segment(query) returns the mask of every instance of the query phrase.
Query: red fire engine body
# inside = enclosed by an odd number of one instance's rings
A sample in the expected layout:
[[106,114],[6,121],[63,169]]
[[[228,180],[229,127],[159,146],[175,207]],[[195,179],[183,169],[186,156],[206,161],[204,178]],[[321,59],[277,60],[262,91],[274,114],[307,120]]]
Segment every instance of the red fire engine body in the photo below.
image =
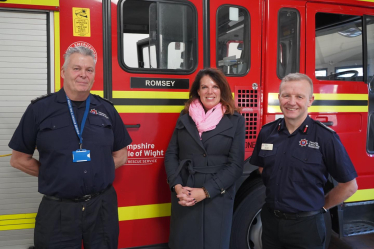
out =
[[[197,72],[204,67],[219,67],[226,75],[237,105],[242,107],[242,114],[246,120],[245,167],[242,178],[238,181],[233,224],[231,248],[261,248],[260,236],[261,232],[260,210],[264,200],[265,190],[256,167],[248,163],[261,126],[282,116],[277,97],[279,85],[282,77],[291,72],[305,73],[313,79],[315,100],[309,111],[312,118],[319,120],[336,131],[344,144],[359,175],[357,179],[359,189],[355,195],[331,211],[333,229],[342,236],[374,232],[373,206],[374,190],[374,0],[328,0],[320,1],[290,0],[189,0],[6,0],[0,2],[0,23],[12,20],[17,24],[17,12],[22,16],[38,14],[45,15],[46,37],[43,47],[46,53],[46,92],[58,91],[62,86],[60,72],[64,53],[69,46],[90,46],[97,54],[96,77],[92,92],[111,100],[120,114],[133,140],[133,144],[128,147],[128,163],[116,170],[115,185],[118,195],[120,229],[119,248],[149,248],[156,245],[164,249],[168,240],[170,216],[170,194],[163,163],[164,155],[178,117],[188,96],[188,91]],[[18,245],[10,235],[18,234],[30,238],[26,243],[30,245],[33,220],[37,207],[21,210],[10,208],[0,214],[0,238],[7,238],[7,245]],[[0,36],[0,43],[5,51],[12,45],[1,41],[12,39],[18,35]],[[6,83],[7,68],[0,60],[0,80]],[[18,27],[22,36],[22,29],[29,25],[27,21]],[[4,187],[0,194],[6,199],[8,190]],[[21,46],[30,47],[39,46],[29,42]],[[330,186],[326,186],[326,191],[334,185],[334,180],[330,178]],[[25,33],[23,37],[34,37],[32,33]],[[28,54],[20,53],[20,62]]]

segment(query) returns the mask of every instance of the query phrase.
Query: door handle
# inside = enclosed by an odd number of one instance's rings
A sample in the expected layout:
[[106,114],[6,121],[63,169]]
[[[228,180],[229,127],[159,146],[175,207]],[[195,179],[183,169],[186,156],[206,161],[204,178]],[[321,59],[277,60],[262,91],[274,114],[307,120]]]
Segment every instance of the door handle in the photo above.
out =
[[140,128],[140,124],[129,124],[124,126],[127,128]]

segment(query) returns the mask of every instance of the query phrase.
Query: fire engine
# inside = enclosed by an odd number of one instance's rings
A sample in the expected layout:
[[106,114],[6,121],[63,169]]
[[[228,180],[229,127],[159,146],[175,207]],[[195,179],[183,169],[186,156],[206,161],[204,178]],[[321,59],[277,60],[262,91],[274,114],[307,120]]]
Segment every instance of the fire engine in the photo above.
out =
[[[22,115],[32,98],[61,89],[63,83],[60,78],[62,56],[68,47],[82,45],[91,47],[97,55],[96,79],[91,92],[111,100],[120,114],[133,140],[128,149],[128,162],[117,170],[114,185],[118,194],[120,233],[119,248],[167,248],[170,216],[170,195],[163,164],[164,154],[179,114],[188,96],[188,90],[197,72],[204,67],[219,67],[227,77],[237,105],[241,107],[246,121],[245,148],[246,152],[244,172],[237,184],[231,241],[231,248],[261,248],[261,211],[265,193],[261,178],[256,167],[248,163],[261,126],[282,116],[277,97],[279,84],[282,77],[291,72],[307,73],[314,82],[315,101],[309,109],[311,117],[322,122],[336,131],[344,144],[359,175],[357,179],[359,190],[345,202],[329,211],[327,223],[340,237],[374,232],[374,0],[368,0],[182,0],[0,0],[0,240],[0,248],[27,248],[33,245],[33,231],[37,209],[41,196],[37,191],[37,179],[9,167],[9,156],[11,152],[7,145]],[[336,184],[331,178],[326,191]]]

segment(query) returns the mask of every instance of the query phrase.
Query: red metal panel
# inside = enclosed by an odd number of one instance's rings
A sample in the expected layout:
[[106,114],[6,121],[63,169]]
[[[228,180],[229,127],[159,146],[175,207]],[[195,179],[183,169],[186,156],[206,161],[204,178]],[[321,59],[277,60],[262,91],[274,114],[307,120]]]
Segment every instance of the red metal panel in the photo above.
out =
[[162,217],[164,218],[150,219],[145,219],[128,221],[120,222],[120,230],[119,243],[118,248],[128,248],[137,247],[140,245],[147,245],[160,244],[167,243],[169,235],[169,231],[170,217]]
[[[64,61],[63,56],[62,56],[69,46],[76,42],[86,42],[93,46],[97,53],[97,57],[96,71],[95,82],[93,86],[92,90],[103,91],[103,70],[102,72],[103,64],[103,34],[102,29],[103,25],[102,20],[102,1],[78,0],[73,1],[60,1],[60,38],[61,60],[61,67]],[[91,37],[83,37],[73,36],[73,18],[72,14],[73,12],[72,7],[83,8],[90,8],[90,21]]]

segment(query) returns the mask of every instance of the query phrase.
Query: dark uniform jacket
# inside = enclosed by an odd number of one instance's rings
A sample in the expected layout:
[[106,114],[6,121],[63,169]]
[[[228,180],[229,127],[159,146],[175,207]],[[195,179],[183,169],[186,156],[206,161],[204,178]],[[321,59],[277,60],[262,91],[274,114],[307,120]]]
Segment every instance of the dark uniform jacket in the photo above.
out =
[[328,174],[330,174],[339,182],[347,182],[354,179],[357,175],[353,165],[348,155],[337,134],[331,129],[307,116],[307,117],[301,126],[291,134],[289,134],[283,118],[265,125],[260,132],[251,158],[250,163],[257,166],[263,167],[262,177],[266,188],[266,202],[269,207],[273,209],[280,210],[287,213],[296,213],[306,211],[313,211],[320,210],[324,204],[324,186],[327,180]]
[[[75,198],[102,191],[113,182],[115,169],[112,152],[120,150],[131,143],[131,139],[118,113],[112,104],[98,96],[92,94],[87,120],[83,132],[83,149],[90,150],[91,161],[74,163],[72,157],[72,152],[79,149],[79,139],[74,128],[68,106],[64,89],[39,99],[30,104],[23,116],[8,146],[17,151],[32,155],[36,147],[39,152],[39,160],[41,164],[38,179],[38,188],[40,193],[61,198]],[[79,128],[86,107],[84,102],[78,107],[72,102],[73,109]]]
[[194,122],[188,114],[181,114],[177,122],[176,127],[165,155],[165,166],[168,179],[171,188],[177,184],[197,188],[206,187],[211,197],[202,201],[191,207],[180,206],[174,192],[171,197],[172,203],[169,245],[171,249],[203,249],[228,249],[229,245],[235,188],[235,181],[242,175],[244,158],[244,119],[239,113],[224,116],[214,130],[203,132],[201,141]]

